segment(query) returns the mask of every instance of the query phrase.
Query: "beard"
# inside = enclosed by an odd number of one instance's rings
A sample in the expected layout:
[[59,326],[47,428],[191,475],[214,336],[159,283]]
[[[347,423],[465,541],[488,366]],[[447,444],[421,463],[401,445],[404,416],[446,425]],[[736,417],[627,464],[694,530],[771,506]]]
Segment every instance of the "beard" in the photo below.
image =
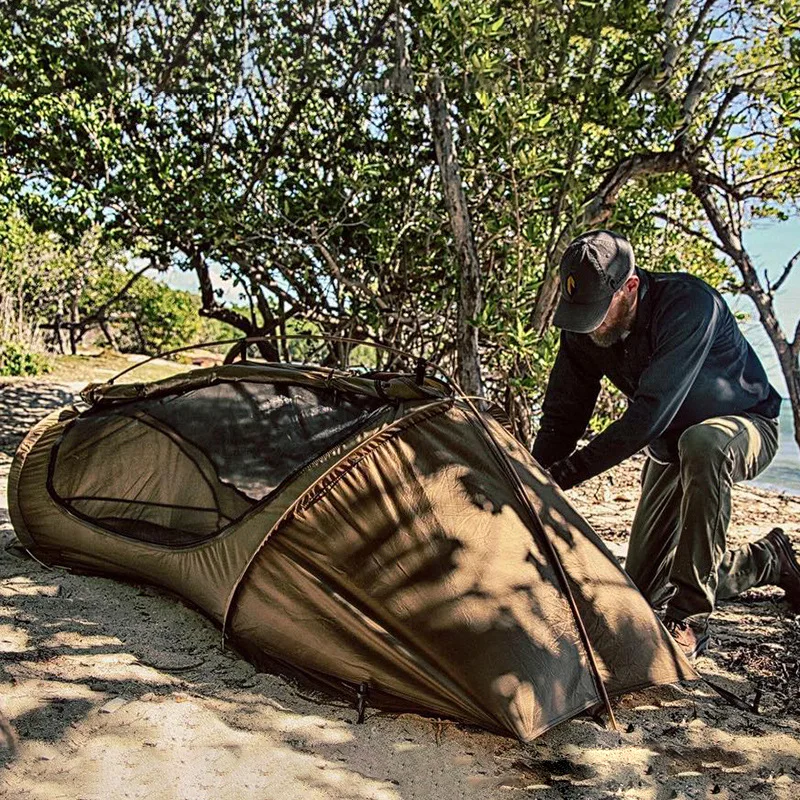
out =
[[627,331],[627,327],[619,325],[607,329],[601,332],[594,331],[589,334],[591,341],[598,346],[602,348],[608,348],[620,341]]
[[616,306],[607,316],[598,328],[588,334],[592,342],[598,346],[604,348],[610,347],[622,340],[633,325],[635,315],[634,310],[635,294],[632,298],[623,296],[623,301]]

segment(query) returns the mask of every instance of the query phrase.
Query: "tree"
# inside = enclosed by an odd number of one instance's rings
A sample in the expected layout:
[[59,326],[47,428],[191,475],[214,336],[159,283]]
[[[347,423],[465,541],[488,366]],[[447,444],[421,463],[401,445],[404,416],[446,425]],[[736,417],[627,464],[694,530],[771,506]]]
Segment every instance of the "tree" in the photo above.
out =
[[90,332],[101,330],[109,344],[115,349],[153,353],[181,346],[201,338],[230,338],[231,329],[219,328],[210,331],[198,314],[200,303],[196,295],[173,289],[144,275],[150,266],[129,269],[125,253],[110,245],[101,243],[97,228],[86,230],[77,246],[68,246],[51,232],[37,233],[17,215],[13,214],[0,225],[0,342],[9,352],[38,354],[54,349],[64,353],[67,348],[74,354]]
[[[783,281],[764,287],[741,243],[741,224],[754,217],[787,212],[798,196],[798,5],[794,3],[667,2],[657,8],[644,3],[568,4],[560,14],[535,4],[523,10],[480,3],[453,3],[436,2],[437,19],[428,25],[437,44],[425,50],[446,51],[453,66],[452,84],[463,88],[452,92],[465,141],[485,143],[461,150],[485,160],[467,163],[465,174],[473,176],[473,196],[495,199],[494,207],[475,215],[476,228],[495,232],[511,246],[502,253],[482,252],[482,263],[515,262],[517,288],[532,261],[545,264],[529,319],[534,350],[548,349],[548,327],[558,298],[557,264],[571,237],[591,227],[611,225],[631,236],[644,263],[692,269],[715,283],[733,284],[725,263],[736,266],[781,359],[797,417],[797,352],[800,335],[788,343],[775,318],[770,295]],[[506,269],[495,284],[495,269],[483,289],[485,298],[503,297],[500,315],[489,300],[482,333],[489,327],[510,340],[522,293],[513,291],[512,270]],[[512,377],[537,372],[518,335],[509,372]],[[705,234],[692,225],[703,218]]]
[[97,229],[88,229],[75,246],[67,246],[52,232],[37,233],[15,212],[0,224],[0,301],[6,310],[0,338],[14,342],[30,350],[40,349],[44,340],[51,338],[61,352],[65,350],[62,333],[66,333],[73,353],[88,329],[104,323],[107,311],[127,293],[142,273],[136,274],[115,289],[112,295],[99,297],[95,305],[87,307],[87,287],[92,281],[120,274],[122,254],[112,248],[100,244]]
[[[775,349],[787,385],[794,416],[795,439],[800,447],[800,318],[796,321],[793,337],[790,341],[775,313],[774,298],[796,264],[798,255],[791,259],[774,282],[760,279],[755,262],[744,246],[743,231],[754,219],[784,216],[795,209],[800,192],[800,6],[795,3],[767,3],[757,6],[722,5],[722,12],[712,17],[713,3],[706,3],[693,21],[681,50],[694,46],[697,61],[682,102],[682,125],[676,140],[681,156],[681,168],[691,179],[681,197],[681,217],[659,213],[669,226],[682,230],[708,243],[731,261],[741,277],[741,290],[753,300],[759,319]],[[657,93],[669,93],[669,82],[654,88]],[[721,28],[728,36],[719,37]]]
[[[165,2],[97,3],[81,8],[15,2],[8,12],[3,41],[6,91],[3,98],[5,152],[19,196],[30,218],[66,237],[74,237],[101,218],[105,235],[160,264],[173,261],[197,273],[206,315],[225,321],[247,333],[274,332],[299,309],[335,330],[344,316],[342,287],[326,284],[339,247],[328,243],[330,227],[348,223],[338,218],[354,182],[345,179],[365,148],[353,147],[356,156],[341,158],[361,136],[369,96],[353,96],[354,79],[389,13],[376,17],[357,8],[332,8],[321,2],[188,4]],[[241,282],[252,303],[249,317],[218,303],[210,265]]]
[[[205,315],[233,324],[246,333],[278,334],[306,321],[322,332],[374,340],[429,357],[457,373],[469,392],[480,385],[505,404],[526,439],[555,346],[550,322],[557,297],[556,267],[567,241],[587,227],[610,225],[631,237],[643,261],[661,267],[699,269],[715,283],[731,281],[724,243],[710,235],[699,187],[717,195],[731,185],[749,208],[781,210],[797,196],[796,175],[796,2],[699,0],[500,3],[493,0],[367,0],[354,4],[275,0],[187,4],[177,0],[96,0],[80,7],[22,1],[4,4],[6,26],[0,32],[0,142],[5,160],[0,186],[40,225],[74,241],[95,222],[110,239],[158,264],[174,263],[197,273]],[[249,299],[247,313],[220,303],[215,273],[235,279]],[[773,181],[756,177],[771,158]],[[780,177],[787,189],[779,198],[772,189]],[[738,185],[728,174],[735,160]]]

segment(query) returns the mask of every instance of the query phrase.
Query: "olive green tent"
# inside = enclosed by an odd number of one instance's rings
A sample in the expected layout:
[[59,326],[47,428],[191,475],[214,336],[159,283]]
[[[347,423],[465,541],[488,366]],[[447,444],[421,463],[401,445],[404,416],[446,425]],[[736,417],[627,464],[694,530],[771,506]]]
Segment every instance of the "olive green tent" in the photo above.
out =
[[526,451],[491,414],[478,410],[438,381],[391,374],[363,376],[320,368],[245,363],[198,370],[154,383],[94,386],[84,391],[85,407],[70,407],[50,415],[31,431],[19,448],[9,479],[10,510],[19,541],[42,561],[163,585],[190,600],[223,626],[226,635],[253,658],[290,668],[377,707],[444,715],[529,740],[554,725],[627,690],[692,677],[694,673],[613,556]]

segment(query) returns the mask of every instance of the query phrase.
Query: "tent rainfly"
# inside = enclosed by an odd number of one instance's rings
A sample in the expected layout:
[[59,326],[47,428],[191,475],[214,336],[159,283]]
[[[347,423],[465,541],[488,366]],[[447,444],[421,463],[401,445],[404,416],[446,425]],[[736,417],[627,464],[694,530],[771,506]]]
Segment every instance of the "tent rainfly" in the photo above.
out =
[[321,368],[245,363],[193,371],[157,382],[87,386],[83,404],[56,411],[33,428],[18,449],[9,480],[9,507],[19,541],[42,561],[167,587],[196,605],[223,627],[224,635],[256,662],[301,674],[373,707],[446,716],[527,740],[621,692],[696,676],[650,608],[605,546],[528,453],[490,413],[479,411],[439,381],[395,374],[358,375]]

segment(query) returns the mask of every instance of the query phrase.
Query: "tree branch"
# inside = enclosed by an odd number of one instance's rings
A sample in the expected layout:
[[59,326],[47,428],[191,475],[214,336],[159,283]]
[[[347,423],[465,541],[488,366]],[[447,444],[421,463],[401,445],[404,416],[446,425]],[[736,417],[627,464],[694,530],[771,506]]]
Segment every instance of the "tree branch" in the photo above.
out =
[[81,322],[82,326],[85,327],[103,319],[107,310],[127,294],[130,289],[146,272],[152,268],[153,264],[148,264],[140,270],[132,275],[122,288],[110,299],[97,308],[92,314],[84,318]]
[[207,9],[201,5],[197,12],[187,33],[173,50],[172,56],[171,60],[167,63],[159,75],[158,81],[153,90],[154,97],[162,93],[167,85],[175,68],[181,66],[185,63],[187,56],[188,44],[200,30],[207,17]]
[[770,294],[777,292],[785,281],[800,258],[800,249],[788,262],[784,268],[781,275],[776,283],[770,287],[768,284],[768,290]]
[[737,203],[744,199],[736,186],[734,186],[725,178],[702,167],[693,161],[689,161],[687,165],[689,174],[696,180],[706,185],[716,187],[722,190],[727,200],[733,199]]
[[685,48],[691,45],[699,34],[706,17],[711,9],[718,0],[707,0],[700,11],[683,45],[684,49]]
[[238,312],[220,305],[217,302],[208,266],[203,256],[197,250],[191,254],[191,264],[198,277],[202,302],[201,315],[220,320],[237,328],[249,336],[253,334],[253,324],[248,318]]
[[605,223],[610,217],[619,195],[626,184],[639,177],[673,172],[685,165],[683,153],[676,149],[670,151],[638,153],[620,161],[608,172],[598,188],[584,202],[578,215],[565,225],[547,259],[543,281],[538,293],[530,324],[534,331],[541,334],[546,330],[555,308],[559,287],[557,267],[565,249],[576,232]]
[[[287,133],[297,118],[319,87],[311,83],[294,101],[282,123],[275,133],[255,168],[247,189],[242,195],[245,199],[252,191],[263,175],[271,160],[277,156],[283,149]],[[361,49],[361,57],[355,61],[343,85],[338,91],[344,92],[348,90],[356,76],[360,73],[364,61],[377,40],[388,20],[395,11],[394,3],[389,3],[386,10],[373,27],[369,37]]]
[[789,345],[791,354],[796,361],[800,356],[800,320],[799,318],[795,329],[793,341]]
[[310,230],[312,237],[314,246],[318,249],[329,268],[333,274],[341,283],[349,288],[357,290],[372,298],[381,311],[386,311],[390,309],[381,297],[363,282],[350,279],[343,275],[336,259],[333,254],[318,234],[315,223],[311,223]]
[[654,212],[653,216],[657,217],[678,228],[685,233],[708,244],[726,256],[728,254],[721,245],[705,234],[692,228],[679,220],[661,212]]
[[779,170],[753,177],[747,180],[741,181],[738,185],[738,187],[742,187],[768,180],[778,176],[796,173],[800,173],[800,167],[796,166],[792,166]]
[[742,275],[745,293],[753,300],[757,308],[760,320],[778,354],[785,372],[784,360],[789,346],[784,333],[776,316],[771,295],[765,291],[750,257],[743,245],[739,225],[731,218],[729,222],[725,220],[712,195],[711,187],[695,176],[692,186],[692,191],[701,203],[708,219],[723,246],[725,252],[733,261]]
[[720,127],[725,114],[732,103],[743,90],[742,85],[734,84],[727,91],[721,103],[700,144],[697,149],[701,149],[708,146]]

